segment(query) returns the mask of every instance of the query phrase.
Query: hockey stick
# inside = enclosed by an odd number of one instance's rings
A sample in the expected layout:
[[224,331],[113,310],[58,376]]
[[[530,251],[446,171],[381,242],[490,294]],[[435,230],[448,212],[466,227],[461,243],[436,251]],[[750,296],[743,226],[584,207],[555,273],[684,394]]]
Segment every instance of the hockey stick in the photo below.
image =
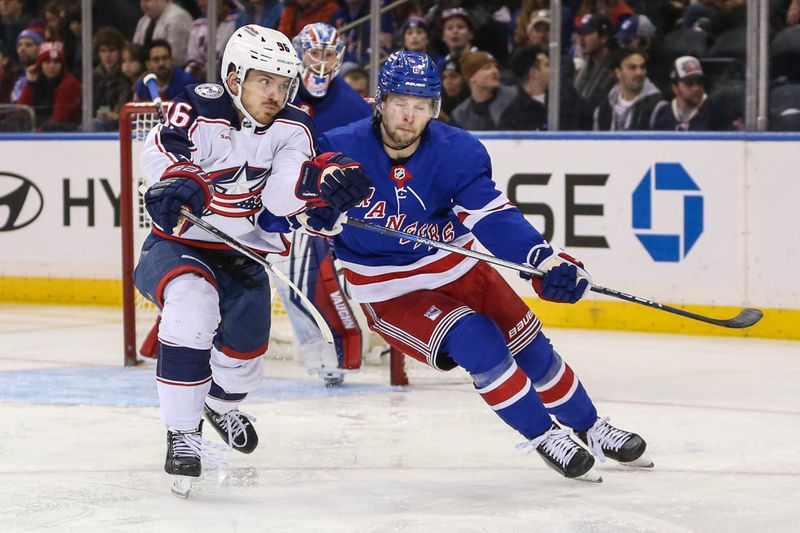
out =
[[329,344],[333,344],[333,336],[331,331],[325,320],[320,313],[301,290],[284,274],[276,267],[271,263],[248,247],[219,229],[191,213],[191,211],[185,206],[181,208],[181,215],[192,223],[208,233],[216,237],[223,242],[229,247],[263,266],[275,275],[298,295],[302,303],[311,314],[318,327],[319,327],[325,339]]
[[[592,285],[590,290],[594,292],[685,317],[691,319],[722,327],[739,329],[754,326],[763,316],[763,311],[753,308],[746,308],[740,311],[736,316],[729,319],[717,319],[694,313],[659,303],[637,296],[597,285]],[[407,239],[411,241],[483,261],[542,278],[543,273],[528,265],[519,264],[476,251],[468,250],[453,245],[385,227],[350,217],[346,217],[346,224],[383,235]]]

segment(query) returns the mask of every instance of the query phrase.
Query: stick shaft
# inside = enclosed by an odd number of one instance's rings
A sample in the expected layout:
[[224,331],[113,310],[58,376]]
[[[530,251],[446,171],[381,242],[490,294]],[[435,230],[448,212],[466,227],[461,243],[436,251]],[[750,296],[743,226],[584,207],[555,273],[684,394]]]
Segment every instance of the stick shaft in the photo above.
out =
[[[391,237],[398,237],[439,249],[462,255],[538,277],[544,274],[531,266],[512,262],[487,254],[462,248],[446,243],[378,225],[350,217],[344,222],[349,225]],[[743,310],[737,316],[730,319],[715,319],[666,305],[637,296],[597,285],[592,285],[590,290],[594,292],[681,316],[726,328],[744,328],[752,326],[759,321],[763,314],[760,310],[749,308]]]

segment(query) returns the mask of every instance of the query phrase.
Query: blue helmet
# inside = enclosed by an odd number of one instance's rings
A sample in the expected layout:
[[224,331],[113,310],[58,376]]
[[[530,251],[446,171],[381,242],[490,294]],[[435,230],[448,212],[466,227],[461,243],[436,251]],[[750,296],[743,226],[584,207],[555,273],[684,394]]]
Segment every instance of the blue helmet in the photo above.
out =
[[401,50],[393,53],[389,56],[380,71],[376,99],[378,105],[390,93],[432,99],[434,104],[433,119],[438,116],[441,104],[441,78],[438,70],[430,56],[423,52]]

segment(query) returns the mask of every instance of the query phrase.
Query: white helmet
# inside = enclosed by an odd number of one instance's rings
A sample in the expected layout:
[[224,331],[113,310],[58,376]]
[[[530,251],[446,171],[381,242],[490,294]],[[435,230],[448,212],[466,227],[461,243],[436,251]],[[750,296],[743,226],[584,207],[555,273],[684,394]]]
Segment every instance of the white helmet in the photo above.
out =
[[[227,42],[223,55],[220,68],[223,85],[237,107],[247,119],[257,126],[266,125],[256,121],[253,117],[244,107],[241,101],[241,86],[249,70],[253,69],[290,78],[292,82],[282,106],[294,99],[298,88],[298,75],[301,64],[289,39],[279,31],[251,24],[237,29]],[[239,95],[234,95],[228,85],[227,79],[229,67],[232,63],[235,68],[236,82],[240,85]]]

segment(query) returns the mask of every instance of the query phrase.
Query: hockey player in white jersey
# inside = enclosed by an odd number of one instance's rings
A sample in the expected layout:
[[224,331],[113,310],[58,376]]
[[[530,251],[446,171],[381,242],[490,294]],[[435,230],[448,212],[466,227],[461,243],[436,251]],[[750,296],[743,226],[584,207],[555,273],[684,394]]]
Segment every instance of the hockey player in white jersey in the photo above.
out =
[[[253,418],[238,409],[239,404],[259,383],[269,335],[270,319],[269,280],[263,267],[233,251],[198,228],[186,225],[179,212],[182,206],[260,253],[287,253],[287,241],[264,221],[301,213],[313,204],[341,214],[367,196],[369,180],[357,164],[349,164],[337,154],[316,155],[314,125],[305,113],[288,104],[297,92],[299,63],[290,41],[281,32],[250,24],[238,29],[227,43],[220,66],[223,85],[207,84],[187,87],[171,105],[166,124],[156,126],[148,135],[140,161],[149,186],[144,199],[154,227],[145,242],[134,276],[138,290],[161,309],[156,378],[163,422],[167,427],[166,472],[185,480],[201,476],[202,414],[231,448],[250,454],[258,444]],[[176,487],[179,495],[187,496],[190,483]]]

